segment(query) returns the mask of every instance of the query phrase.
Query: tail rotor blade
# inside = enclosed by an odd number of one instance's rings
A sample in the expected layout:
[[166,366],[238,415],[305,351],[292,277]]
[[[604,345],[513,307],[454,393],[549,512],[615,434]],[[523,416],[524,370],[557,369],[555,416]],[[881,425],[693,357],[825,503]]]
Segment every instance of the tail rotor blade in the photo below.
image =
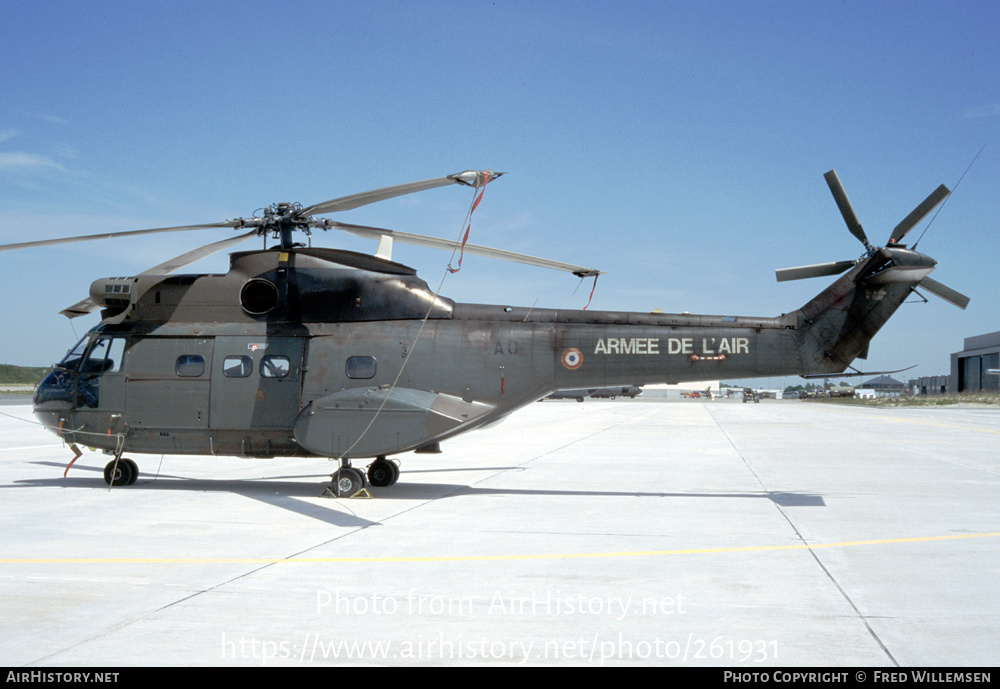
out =
[[852,267],[858,262],[855,260],[849,260],[835,262],[781,269],[776,270],[777,281],[779,282],[825,276],[840,274]]
[[948,196],[950,192],[946,186],[942,184],[919,205],[901,222],[894,229],[888,243],[893,244],[898,242],[932,210]]
[[850,232],[866,246],[866,248],[871,248],[868,239],[857,217],[835,170],[831,170],[823,175],[833,195],[836,203],[845,221]]
[[920,287],[940,298],[964,310],[970,301],[970,298],[926,276],[919,284]]

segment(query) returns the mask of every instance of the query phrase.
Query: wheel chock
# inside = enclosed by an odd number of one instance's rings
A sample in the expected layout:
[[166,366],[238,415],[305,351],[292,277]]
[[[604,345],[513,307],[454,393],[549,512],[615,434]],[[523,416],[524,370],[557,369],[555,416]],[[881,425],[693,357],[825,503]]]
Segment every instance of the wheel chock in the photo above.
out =
[[347,496],[338,496],[331,486],[327,486],[324,490],[320,497],[339,498],[344,497],[350,499],[358,498],[359,499],[373,499],[373,497],[366,487],[363,487],[354,494]]

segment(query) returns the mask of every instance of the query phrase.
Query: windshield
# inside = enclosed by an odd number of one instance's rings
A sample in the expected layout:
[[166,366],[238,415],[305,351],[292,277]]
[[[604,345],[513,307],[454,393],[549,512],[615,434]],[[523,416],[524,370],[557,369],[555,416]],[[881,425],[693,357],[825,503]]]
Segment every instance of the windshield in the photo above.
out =
[[125,339],[121,337],[95,336],[88,351],[88,345],[91,341],[90,336],[85,336],[72,348],[57,366],[72,371],[79,371],[83,373],[101,373],[110,371],[115,372],[120,370],[124,351]]
[[75,408],[85,407],[96,408],[100,403],[100,384],[102,376],[109,373],[121,373],[127,339],[121,336],[97,335],[89,335],[80,340],[41,382],[36,390],[34,401],[36,405],[48,402],[68,403]]
[[89,340],[89,335],[83,337],[66,355],[56,366],[74,371],[78,368],[87,344]]

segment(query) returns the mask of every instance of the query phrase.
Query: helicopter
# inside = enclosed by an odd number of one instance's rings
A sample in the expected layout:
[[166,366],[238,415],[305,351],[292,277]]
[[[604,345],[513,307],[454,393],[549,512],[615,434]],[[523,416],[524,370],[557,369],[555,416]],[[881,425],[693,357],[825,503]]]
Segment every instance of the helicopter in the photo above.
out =
[[[858,259],[777,270],[778,281],[841,275],[802,307],[776,317],[728,316],[532,308],[498,304],[460,304],[431,290],[414,269],[392,260],[392,241],[461,251],[597,278],[598,270],[466,243],[315,217],[454,183],[475,189],[474,210],[486,186],[504,173],[470,170],[447,176],[359,193],[304,207],[295,203],[277,203],[252,216],[218,222],[0,245],[0,251],[147,234],[212,229],[249,230],[169,260],[135,276],[94,280],[87,298],[60,312],[71,319],[100,309],[101,320],[47,374],[34,392],[33,412],[43,425],[73,447],[84,444],[112,456],[103,473],[109,486],[134,484],[139,466],[124,453],[253,457],[312,457],[338,460],[331,487],[338,497],[394,485],[400,476],[399,453],[440,452],[440,444],[459,434],[499,422],[513,412],[560,390],[792,375],[813,376],[843,375],[856,358],[866,359],[870,340],[917,287],[964,309],[970,299],[928,277],[938,262],[899,242],[951,192],[942,184],[893,230],[885,247],[871,245],[834,170],[824,176],[849,230],[866,248]],[[334,229],[380,240],[374,255],[295,243],[295,232],[310,233]],[[174,274],[180,267],[253,237],[264,237],[264,249],[232,252],[226,274]],[[371,459],[365,471],[352,465],[354,461]]]

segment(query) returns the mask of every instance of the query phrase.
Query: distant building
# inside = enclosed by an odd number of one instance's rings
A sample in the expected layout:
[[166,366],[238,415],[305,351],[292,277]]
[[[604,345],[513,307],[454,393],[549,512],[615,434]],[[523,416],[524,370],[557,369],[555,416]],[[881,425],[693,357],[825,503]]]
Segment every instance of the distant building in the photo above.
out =
[[996,391],[1000,390],[1000,376],[987,372],[1000,368],[1000,331],[987,334],[965,338],[963,351],[951,354],[951,374],[949,384],[949,392],[967,392]]
[[876,396],[883,397],[893,397],[902,395],[906,387],[903,383],[888,376],[881,376],[865,382],[861,387],[868,390],[872,390]]
[[950,380],[950,376],[944,375],[938,376],[927,376],[916,379],[911,379],[908,383],[908,393],[914,395],[932,395],[945,394],[948,390]]

